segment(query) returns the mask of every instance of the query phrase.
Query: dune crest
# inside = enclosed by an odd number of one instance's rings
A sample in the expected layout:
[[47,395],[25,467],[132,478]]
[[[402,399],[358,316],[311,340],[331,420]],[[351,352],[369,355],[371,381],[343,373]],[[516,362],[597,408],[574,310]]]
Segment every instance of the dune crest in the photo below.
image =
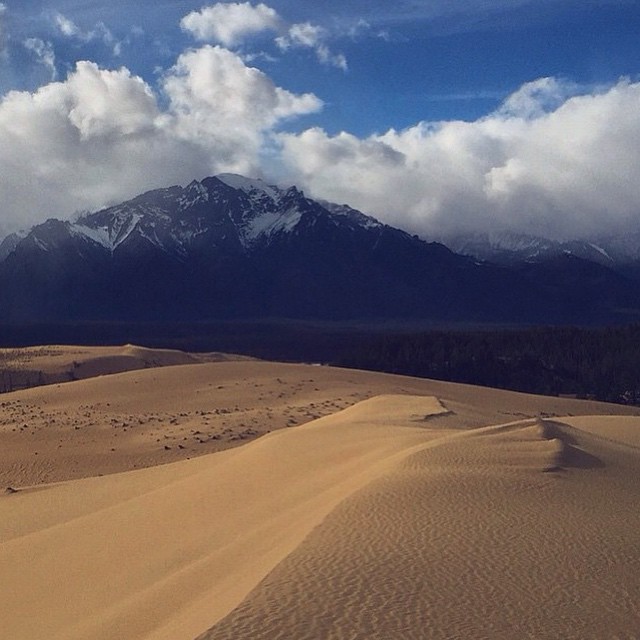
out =
[[640,579],[637,546],[640,517],[635,506],[640,492],[637,485],[638,451],[613,445],[555,421],[526,421],[462,433],[439,439],[436,446],[424,447],[400,461],[394,468],[345,500],[229,615],[198,640],[370,639],[533,638],[541,640],[568,639],[636,638],[640,623]]
[[[447,410],[436,415],[416,416],[415,425],[428,429],[445,428],[466,429],[539,416],[610,414],[631,415],[640,413],[640,409],[602,403],[544,397],[436,381],[345,369],[254,361],[227,361],[148,368],[0,394],[0,486],[23,486],[119,472],[183,460],[245,444],[273,430],[298,426],[378,395],[416,395],[441,397]],[[64,354],[66,363],[72,357],[68,351]],[[137,353],[139,347],[125,347]]]

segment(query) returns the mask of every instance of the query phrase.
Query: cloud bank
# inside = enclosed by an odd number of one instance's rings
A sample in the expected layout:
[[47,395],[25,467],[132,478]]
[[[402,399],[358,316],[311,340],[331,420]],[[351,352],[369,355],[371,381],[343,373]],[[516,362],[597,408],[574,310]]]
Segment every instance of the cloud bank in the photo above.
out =
[[[0,99],[0,235],[53,216],[65,217],[77,210],[94,209],[129,198],[147,189],[181,183],[225,171],[254,175],[285,184],[296,184],[313,196],[348,204],[428,239],[461,232],[512,231],[565,239],[636,231],[640,216],[640,83],[625,78],[608,87],[582,87],[558,78],[541,78],[519,87],[497,110],[475,121],[420,122],[404,130],[391,130],[364,138],[344,132],[332,136],[318,127],[297,125],[296,132],[287,131],[288,123],[302,116],[311,117],[323,107],[321,96],[289,91],[247,62],[248,57],[228,48],[257,32],[272,32],[281,51],[302,47],[314,52],[322,63],[342,66],[326,47],[327,33],[312,24],[288,24],[265,4],[232,3],[216,4],[185,16],[180,26],[200,44],[184,50],[170,67],[160,71],[153,85],[125,68],[105,69],[90,61],[79,61],[64,80],[52,81],[33,92],[10,92]],[[40,64],[56,72],[56,54],[50,42],[35,38],[22,42]],[[85,32],[59,14],[56,27],[65,38],[102,38],[97,31]],[[10,37],[2,28],[4,5],[0,2],[0,48]]]
[[522,86],[494,113],[474,122],[419,123],[403,131],[392,130],[362,140],[345,132],[331,137],[318,128],[299,133],[279,135],[288,178],[306,186],[312,193],[360,208],[386,221],[427,237],[441,237],[458,232],[513,231],[564,239],[595,236],[637,228],[640,217],[640,84],[621,79],[614,87],[584,95],[571,95],[577,88],[548,77]]
[[144,80],[131,74],[127,69],[105,70],[90,61],[79,62],[64,82],[53,82],[34,92],[10,92],[0,102],[0,176],[0,195],[2,222],[5,232],[40,221],[50,216],[63,217],[77,210],[93,209],[155,187],[187,182],[194,178],[225,171],[249,174],[260,172],[261,157],[271,131],[282,121],[318,110],[323,103],[311,94],[294,94],[278,87],[261,71],[247,66],[237,55],[225,49],[208,46],[185,52],[162,78],[159,97]]

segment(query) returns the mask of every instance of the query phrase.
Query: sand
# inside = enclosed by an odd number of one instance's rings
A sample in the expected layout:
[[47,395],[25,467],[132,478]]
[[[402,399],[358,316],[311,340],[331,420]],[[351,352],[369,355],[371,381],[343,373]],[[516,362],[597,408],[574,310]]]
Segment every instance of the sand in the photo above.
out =
[[[640,638],[640,530],[639,493],[640,419],[637,409],[324,367],[256,362],[224,362],[142,370],[2,395],[5,420],[23,410],[46,415],[33,433],[1,425],[0,439],[3,476],[14,490],[0,496],[0,637],[16,639],[217,639],[576,638]],[[214,436],[231,417],[263,435],[225,443],[233,448],[163,464],[180,437],[194,449],[192,429]],[[113,416],[176,415],[180,420],[153,425],[160,442],[109,422]],[[147,468],[109,474],[108,455],[122,468],[135,459]],[[23,457],[35,438],[42,448],[36,463]],[[76,479],[45,485],[46,478],[64,479],[73,460]],[[95,424],[71,428],[84,410]],[[114,452],[97,450],[114,439],[121,438]],[[162,455],[148,453],[162,443]]]
[[83,346],[53,345],[19,348],[0,348],[0,393],[49,384],[78,380],[121,372],[155,367],[226,361],[251,361],[250,357],[216,352],[206,353],[189,353],[168,349],[151,349],[130,344],[122,346]]
[[[535,424],[530,421],[447,439],[408,456],[391,471],[346,499],[227,617],[203,635],[202,639],[418,638],[591,639],[640,637],[640,579],[638,491],[638,451],[608,444],[558,423]],[[564,457],[567,446],[580,447]]]
[[[133,470],[191,458],[248,443],[269,432],[302,424],[346,408],[362,400],[384,394],[427,395],[442,398],[457,418],[446,418],[447,428],[472,428],[530,417],[575,414],[632,414],[640,411],[614,405],[547,398],[404,377],[327,367],[283,364],[255,361],[227,361],[142,369],[104,376],[111,370],[102,359],[101,375],[88,379],[33,388],[0,395],[0,487],[32,485]],[[66,368],[75,348],[67,347],[66,355],[59,355],[59,366]],[[149,352],[156,361],[166,362],[165,352]],[[171,352],[174,362],[191,355]],[[42,348],[60,354],[58,346]]]

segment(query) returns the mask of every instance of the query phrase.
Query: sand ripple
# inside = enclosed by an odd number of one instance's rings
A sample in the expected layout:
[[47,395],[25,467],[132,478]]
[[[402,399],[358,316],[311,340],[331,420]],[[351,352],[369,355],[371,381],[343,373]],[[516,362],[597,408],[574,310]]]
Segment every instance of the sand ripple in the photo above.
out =
[[565,639],[640,638],[640,558],[637,551],[640,516],[636,507],[638,458],[635,451],[608,448],[602,442],[557,423],[537,421],[486,429],[449,438],[410,456],[393,472],[365,488],[339,506],[294,553],[284,560],[232,614],[201,639],[378,639],[497,638]]

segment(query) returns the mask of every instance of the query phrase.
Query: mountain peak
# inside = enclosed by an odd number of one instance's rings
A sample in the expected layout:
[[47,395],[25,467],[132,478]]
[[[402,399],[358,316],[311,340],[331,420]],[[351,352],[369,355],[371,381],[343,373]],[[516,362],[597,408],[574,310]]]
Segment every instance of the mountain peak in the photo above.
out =
[[[310,224],[322,217],[337,225],[348,226],[352,231],[383,225],[351,208],[308,199],[294,186],[283,188],[267,184],[264,180],[228,173],[211,177],[192,181],[185,187],[176,186],[149,191],[120,204],[92,213],[85,213],[72,222],[49,221],[21,237],[9,237],[0,247],[4,259],[23,241],[34,242],[44,250],[54,236],[69,235],[83,242],[100,246],[112,255],[130,244],[132,248],[141,246],[154,247],[166,255],[187,259],[196,248],[208,247],[212,251],[250,252],[259,244],[270,243],[293,232],[304,218]],[[55,222],[62,227],[54,229],[50,224]],[[36,236],[28,239],[38,229]]]
[[280,188],[268,184],[260,178],[248,178],[237,174],[229,173],[223,173],[214,176],[219,180],[228,186],[235,189],[240,190],[248,194],[255,191],[263,192],[273,199],[279,198],[280,192]]
[[[0,319],[7,321],[40,320],[197,320],[209,318],[401,319],[526,322],[631,317],[640,312],[640,297],[634,283],[602,266],[583,260],[561,260],[512,268],[496,266],[453,254],[441,245],[425,243],[345,205],[309,199],[295,187],[283,188],[234,174],[223,174],[187,184],[150,191],[118,205],[80,216],[75,222],[50,220],[34,228],[24,237],[12,237],[0,246],[8,255],[0,262]],[[508,237],[500,244],[521,251],[529,250],[527,239]],[[590,246],[590,252],[604,258],[598,247]],[[539,238],[532,249],[540,249]]]

